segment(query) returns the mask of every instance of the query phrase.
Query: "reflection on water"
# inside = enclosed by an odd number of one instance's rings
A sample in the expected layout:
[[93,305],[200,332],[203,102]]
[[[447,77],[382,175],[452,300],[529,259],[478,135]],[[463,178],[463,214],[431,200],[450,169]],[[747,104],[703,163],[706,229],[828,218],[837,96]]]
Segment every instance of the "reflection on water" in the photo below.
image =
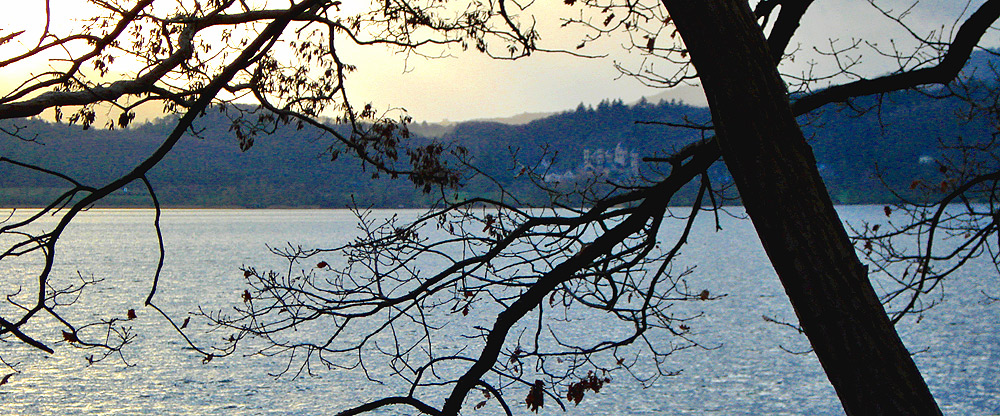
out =
[[[323,414],[384,393],[386,387],[373,384],[354,372],[319,370],[314,377],[274,378],[266,373],[280,369],[280,362],[267,358],[235,356],[202,364],[151,310],[141,308],[156,261],[157,249],[150,210],[91,210],[70,228],[59,245],[56,279],[73,279],[77,271],[105,281],[82,299],[79,313],[105,318],[135,308],[139,315],[132,328],[139,338],[124,354],[131,367],[112,360],[88,366],[83,351],[62,347],[52,356],[26,350],[14,342],[1,344],[4,359],[21,361],[20,370],[0,391],[0,411],[4,414]],[[571,415],[610,414],[651,415],[842,414],[835,396],[813,355],[785,352],[809,350],[806,340],[790,329],[763,321],[762,316],[793,322],[795,317],[748,222],[724,218],[724,232],[716,233],[708,222],[697,228],[680,262],[699,267],[688,283],[728,297],[695,305],[707,315],[691,325],[703,344],[720,347],[712,350],[690,350],[675,354],[666,366],[683,372],[675,377],[663,378],[644,391],[623,377],[567,412]],[[173,315],[182,317],[201,306],[211,310],[228,310],[241,302],[243,265],[283,268],[281,260],[269,254],[264,245],[332,246],[349,241],[355,228],[352,213],[341,210],[166,210],[162,219],[167,255],[157,301]],[[948,301],[928,314],[920,324],[904,323],[899,330],[911,351],[925,350],[915,358],[946,414],[1000,414],[1000,322],[997,318],[1000,305],[983,303],[979,285],[997,282],[994,269],[973,265],[947,286]],[[840,211],[850,221],[877,217],[879,207],[846,207]],[[0,275],[8,282],[25,272],[25,264],[0,264]],[[191,333],[201,343],[213,343],[228,334],[202,333],[193,319]],[[38,327],[33,333],[51,343],[60,338],[57,331]]]

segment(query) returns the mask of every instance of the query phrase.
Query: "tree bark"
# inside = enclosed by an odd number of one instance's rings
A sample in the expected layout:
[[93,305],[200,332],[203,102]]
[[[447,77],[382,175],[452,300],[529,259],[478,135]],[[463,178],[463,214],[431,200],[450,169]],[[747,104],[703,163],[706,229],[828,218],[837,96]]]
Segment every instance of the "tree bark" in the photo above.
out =
[[775,67],[762,32],[745,0],[663,0],[688,50],[708,98],[719,145],[753,224],[794,308],[801,325],[848,415],[941,415],[931,393],[890,322],[869,281],[866,268],[859,261],[819,175],[813,155],[791,111],[785,87]]

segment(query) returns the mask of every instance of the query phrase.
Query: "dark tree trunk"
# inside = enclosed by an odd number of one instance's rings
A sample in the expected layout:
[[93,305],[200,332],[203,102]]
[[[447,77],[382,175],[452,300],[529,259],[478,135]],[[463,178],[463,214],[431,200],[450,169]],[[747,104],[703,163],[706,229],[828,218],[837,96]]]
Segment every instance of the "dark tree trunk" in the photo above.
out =
[[921,375],[887,317],[867,277],[867,270],[859,261],[822,182],[813,155],[790,110],[786,90],[776,70],[764,38],[746,0],[663,0],[686,44],[707,95],[723,157],[737,185],[745,207],[794,308],[800,322],[848,415],[937,415],[941,414]]

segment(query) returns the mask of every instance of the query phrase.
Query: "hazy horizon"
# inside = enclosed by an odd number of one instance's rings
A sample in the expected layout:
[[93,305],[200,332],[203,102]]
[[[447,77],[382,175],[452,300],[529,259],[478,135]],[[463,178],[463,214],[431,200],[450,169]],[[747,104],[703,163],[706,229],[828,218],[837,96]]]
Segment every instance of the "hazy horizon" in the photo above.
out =
[[[575,51],[583,32],[571,28],[558,28],[561,17],[577,15],[581,7],[556,2],[531,6],[521,20],[536,19],[541,38],[539,47],[605,56],[583,59],[562,53],[536,53],[516,61],[494,60],[476,52],[464,52],[456,48],[428,51],[447,56],[433,59],[376,47],[351,47],[342,52],[345,60],[359,69],[349,77],[349,90],[356,105],[371,102],[379,109],[404,109],[417,122],[463,121],[514,117],[526,113],[553,113],[571,110],[580,104],[595,105],[605,99],[635,102],[644,97],[667,97],[695,105],[703,105],[705,101],[699,87],[686,86],[668,91],[643,85],[637,80],[623,75],[615,69],[615,64],[635,70],[646,56],[638,51],[627,52],[623,47],[625,38],[605,39]],[[811,69],[827,73],[834,64],[812,48],[830,48],[830,38],[837,45],[845,45],[855,38],[865,38],[889,50],[888,39],[896,39],[895,46],[907,51],[909,34],[881,15],[867,2],[831,0],[816,3],[807,14],[788,50],[799,49],[794,61],[785,60],[780,69],[787,74],[802,74]],[[24,28],[25,34],[0,47],[0,59],[8,58],[33,45],[43,24],[44,2],[20,2],[7,5],[6,13],[0,15],[1,36]],[[907,20],[921,36],[933,31],[949,33],[956,29],[940,25],[970,14],[983,0],[966,3],[943,0],[924,0],[909,13]],[[85,8],[77,6],[82,0],[51,0],[54,28],[73,22]],[[890,70],[895,61],[868,50],[855,72],[871,77]],[[48,68],[43,65],[7,67],[7,73],[35,74]],[[893,0],[876,3],[895,11],[910,7],[911,1]],[[23,80],[9,75],[0,79],[0,88],[6,93]],[[983,44],[990,47],[1000,43],[996,37],[987,37]],[[140,119],[155,117],[154,113],[138,115]],[[653,68],[668,68],[663,60]]]

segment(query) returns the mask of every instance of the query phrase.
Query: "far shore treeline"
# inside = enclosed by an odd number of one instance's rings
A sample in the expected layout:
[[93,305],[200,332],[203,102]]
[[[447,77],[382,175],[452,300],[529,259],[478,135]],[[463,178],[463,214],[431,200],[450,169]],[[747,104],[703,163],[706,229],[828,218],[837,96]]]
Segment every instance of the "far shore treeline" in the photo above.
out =
[[[524,205],[544,205],[549,198],[528,180],[533,176],[545,185],[564,191],[606,181],[621,183],[652,176],[670,167],[643,162],[642,158],[661,156],[711,132],[641,122],[681,124],[706,124],[711,120],[707,109],[676,102],[641,102],[630,105],[617,101],[606,101],[518,125],[479,121],[444,125],[411,122],[415,145],[432,140],[467,148],[472,163],[492,176]],[[308,207],[341,208],[351,205],[392,208],[429,206],[442,195],[439,191],[425,194],[404,178],[372,177],[372,172],[346,153],[331,161],[329,147],[334,141],[311,130],[285,126],[270,135],[260,135],[245,153],[229,128],[232,123],[223,113],[211,111],[200,120],[198,137],[185,137],[149,177],[164,207]],[[893,202],[893,191],[912,197],[930,188],[910,185],[930,183],[940,176],[938,161],[950,155],[940,145],[982,140],[996,133],[995,125],[985,117],[968,118],[969,106],[957,99],[930,100],[915,91],[856,101],[853,106],[809,115],[801,119],[834,202],[842,204]],[[173,124],[162,119],[124,129],[106,130],[35,120],[3,121],[6,130],[19,132],[21,139],[4,134],[0,139],[0,155],[64,173],[90,185],[117,177],[152,152]],[[0,208],[44,205],[68,187],[66,181],[4,164],[0,177]],[[151,206],[150,199],[138,182],[102,201],[102,207]],[[497,183],[478,177],[466,179],[462,188],[444,191],[451,197],[499,196]],[[715,167],[713,181],[722,186],[729,179],[724,168]],[[691,201],[692,191],[681,201]]]

